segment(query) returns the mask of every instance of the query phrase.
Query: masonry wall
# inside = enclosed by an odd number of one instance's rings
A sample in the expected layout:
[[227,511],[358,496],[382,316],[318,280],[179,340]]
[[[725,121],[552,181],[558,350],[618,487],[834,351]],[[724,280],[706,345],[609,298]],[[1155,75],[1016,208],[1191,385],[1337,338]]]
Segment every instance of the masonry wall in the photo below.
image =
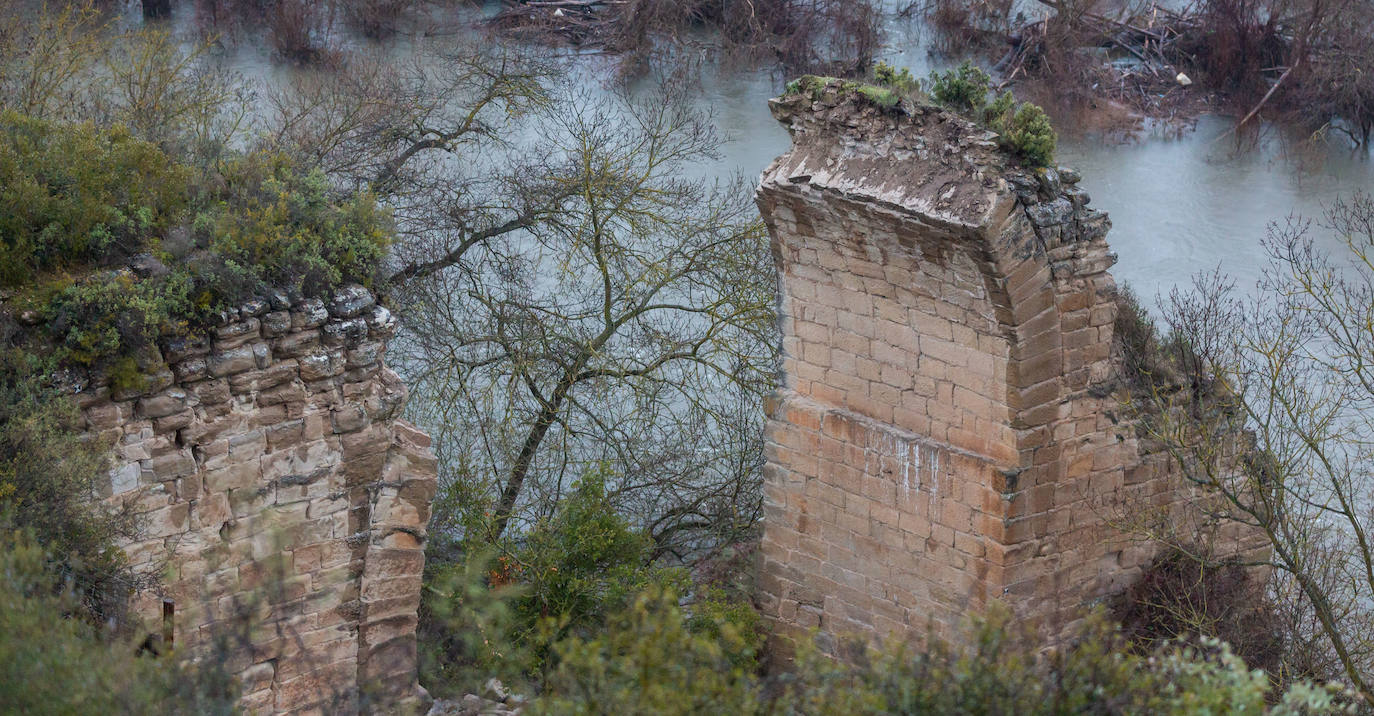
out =
[[[1105,215],[1090,208],[1071,171],[1019,169],[996,148],[989,133],[938,109],[917,107],[907,114],[885,113],[832,87],[819,98],[795,95],[773,101],[774,115],[792,131],[794,147],[766,170],[757,192],[779,271],[784,384],[769,405],[762,578],[763,609],[784,634],[816,626],[823,635],[953,634],[964,617],[998,598],[1050,637],[1063,631],[1090,605],[1127,586],[1154,557],[1157,547],[1135,536],[1130,523],[1146,512],[1161,513],[1184,529],[1208,529],[1187,512],[1190,493],[1166,456],[1142,445],[1122,409],[1112,331],[1116,311]],[[1259,537],[1232,528],[1207,535],[1222,552],[1257,550]]]
[[423,566],[422,547],[436,483],[436,464],[426,435],[397,418],[407,396],[404,386],[382,360],[396,321],[364,288],[351,286],[327,305],[317,299],[290,304],[283,297],[253,302],[229,313],[211,338],[173,340],[159,355],[143,357],[144,366],[164,366],[128,381],[133,386],[90,385],[77,394],[90,432],[115,444],[116,461],[107,499],[140,515],[141,538],[124,547],[136,571],[160,577],[161,588],[140,594],[134,606],[152,633],[161,634],[166,615],[177,652],[226,657],[229,671],[242,677],[244,710],[253,713],[345,713],[395,707],[416,697],[416,620]]

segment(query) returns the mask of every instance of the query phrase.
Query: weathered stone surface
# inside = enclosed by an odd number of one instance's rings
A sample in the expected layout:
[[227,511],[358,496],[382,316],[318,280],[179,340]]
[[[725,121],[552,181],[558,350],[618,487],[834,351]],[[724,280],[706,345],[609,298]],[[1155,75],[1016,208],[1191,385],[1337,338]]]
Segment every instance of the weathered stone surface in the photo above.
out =
[[[1154,549],[1116,530],[1112,519],[1139,494],[1181,521],[1190,519],[1182,480],[1170,460],[1138,441],[1134,426],[1102,418],[1120,407],[1109,383],[1119,368],[1111,350],[1115,284],[1107,271],[1114,259],[1104,239],[1110,220],[1088,207],[1072,170],[1025,170],[1000,152],[985,131],[943,111],[921,107],[898,117],[828,91],[817,101],[796,95],[773,101],[774,114],[792,133],[793,147],[765,171],[756,197],[770,232],[780,278],[783,385],[766,407],[765,519],[758,600],[784,639],[817,627],[832,644],[840,634],[924,636],[929,626],[949,638],[967,614],[998,598],[1052,640],[1088,606],[1114,593],[1155,556]],[[1261,546],[1259,536],[1240,534],[1218,540],[1220,548],[1241,553]]]
[[[437,467],[426,435],[395,418],[405,398],[404,385],[382,365],[384,344],[369,332],[370,320],[384,328],[395,321],[372,297],[350,292],[330,335],[334,347],[324,348],[319,337],[330,315],[320,301],[301,301],[292,309],[284,296],[252,302],[226,312],[213,340],[168,340],[165,353],[175,369],[159,369],[128,390],[95,389],[79,401],[88,430],[115,443],[115,460],[105,495],[140,515],[143,533],[124,547],[133,567],[163,577],[164,593],[175,601],[175,636],[179,650],[206,646],[218,629],[240,629],[232,617],[242,605],[255,604],[259,627],[226,664],[243,681],[242,709],[254,713],[357,712],[361,686],[384,686],[373,695],[406,702],[416,699],[415,613],[419,603],[424,538]],[[162,596],[149,593],[134,600],[152,632],[161,632]],[[358,436],[345,443],[336,429]]]
[[328,308],[330,315],[340,318],[350,318],[358,315],[375,304],[375,297],[365,288],[358,285],[350,285],[339,290],[330,302]]
[[255,369],[257,365],[252,346],[240,346],[229,350],[213,352],[208,358],[208,368],[211,375],[215,377],[221,377]]
[[329,314],[325,307],[323,302],[317,299],[308,299],[297,304],[292,311],[292,330],[299,330],[319,327],[329,320]]

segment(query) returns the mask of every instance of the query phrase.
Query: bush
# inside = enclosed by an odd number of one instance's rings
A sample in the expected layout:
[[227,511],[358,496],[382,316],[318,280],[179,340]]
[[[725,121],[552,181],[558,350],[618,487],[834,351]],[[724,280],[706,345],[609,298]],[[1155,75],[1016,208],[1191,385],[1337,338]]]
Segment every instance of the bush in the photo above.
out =
[[0,534],[0,650],[0,702],[7,713],[58,714],[234,714],[238,689],[222,668],[223,659],[209,658],[196,667],[166,659],[137,658],[132,644],[106,639],[90,623],[68,617],[81,603],[70,582],[47,568],[59,552],[46,554],[29,540]]
[[[257,154],[232,158],[202,173],[177,164],[150,144],[131,138],[125,130],[42,122],[7,112],[0,117],[6,136],[0,143],[0,284],[24,289],[10,304],[41,318],[63,361],[104,369],[149,347],[161,336],[179,335],[208,326],[221,310],[274,290],[313,298],[353,281],[377,289],[380,267],[390,246],[390,218],[369,193],[335,198],[322,172],[300,172],[282,156]],[[167,264],[165,270],[140,278],[127,269],[100,271],[142,252],[151,252]]]
[[559,663],[545,684],[545,695],[532,705],[531,714],[721,714],[752,714],[764,712],[759,689],[748,662],[735,657],[748,651],[748,639],[726,621],[716,621],[712,630],[694,632],[673,591],[654,589],[638,595],[628,609],[612,617],[598,636],[568,638],[555,647]]
[[178,219],[186,206],[190,172],[172,161],[152,144],[138,140],[122,127],[101,131],[89,125],[61,125],[39,121],[9,111],[0,113],[0,285],[15,287],[31,280],[36,273],[111,262],[140,251]]
[[907,68],[898,68],[885,62],[880,61],[874,65],[872,72],[875,84],[889,88],[903,95],[910,95],[920,90],[920,82],[913,77]]
[[[432,570],[433,597],[425,610],[436,619],[430,638],[431,673],[469,678],[476,671],[465,667],[484,664],[498,669],[507,682],[535,679],[544,669],[553,644],[570,635],[585,635],[599,629],[610,616],[624,610],[637,593],[651,586],[681,588],[687,584],[684,571],[650,565],[651,543],[647,535],[631,528],[608,501],[603,475],[592,473],[578,482],[572,493],[561,502],[555,516],[505,546],[505,554],[472,548],[461,563]],[[484,641],[477,645],[464,633],[482,632]],[[503,656],[497,659],[497,644]]]
[[1269,684],[1262,671],[1252,671],[1219,640],[1203,640],[1201,646],[1166,645],[1148,656],[1130,652],[1115,629],[1099,615],[1090,620],[1076,639],[1057,650],[1042,653],[1036,635],[1016,625],[1008,609],[995,606],[985,617],[974,619],[961,645],[952,645],[932,637],[925,653],[915,653],[900,641],[861,653],[857,666],[843,666],[810,649],[802,651],[797,672],[788,678],[782,696],[783,713],[806,714],[1046,714],[1086,713],[1117,714],[1330,713],[1339,709],[1335,692],[1300,683],[1278,699],[1278,704],[1268,711]]
[[[427,687],[440,694],[474,690],[488,677],[497,676],[507,683],[528,684],[536,682],[558,663],[561,643],[570,639],[582,644],[618,621],[646,594],[686,593],[691,586],[685,570],[651,564],[652,541],[618,514],[605,491],[605,476],[594,472],[583,478],[560,504],[557,515],[507,544],[505,554],[470,547],[466,559],[454,565],[430,565],[421,628],[422,673]],[[719,644],[722,658],[734,668],[753,670],[763,641],[760,618],[747,602],[713,589],[688,602],[684,612],[673,617],[684,621],[683,629]]]
[[1057,136],[1045,112],[1039,106],[1026,102],[1018,106],[1010,93],[1002,93],[990,104],[987,99],[991,80],[989,74],[965,60],[957,69],[939,73],[931,72],[929,95],[938,103],[984,124],[999,135],[998,144],[1032,167],[1050,166],[1057,144]]
[[966,60],[956,69],[941,73],[931,72],[929,95],[938,103],[955,111],[973,115],[981,113],[987,102],[986,97],[990,87],[991,78],[986,72]]
[[235,266],[250,267],[263,286],[296,291],[309,297],[322,294],[351,281],[375,288],[379,282],[378,271],[390,245],[390,219],[371,194],[359,193],[338,202],[331,197],[328,178],[318,169],[303,174],[283,155],[250,155],[228,164],[218,179],[223,184],[209,205],[198,214],[193,225],[196,241]]
[[14,349],[0,350],[0,535],[24,530],[53,554],[52,568],[84,606],[90,621],[102,623],[122,617],[124,602],[136,581],[127,568],[124,554],[115,545],[116,541],[136,535],[136,526],[128,514],[108,512],[97,499],[108,472],[107,445],[84,435],[80,416],[72,403],[44,384],[46,377],[38,359]]
[[1003,113],[991,122],[991,128],[999,133],[999,144],[1031,166],[1038,167],[1049,166],[1052,162],[1057,143],[1057,136],[1046,113],[1039,106],[1026,102],[1021,104],[1014,113]]

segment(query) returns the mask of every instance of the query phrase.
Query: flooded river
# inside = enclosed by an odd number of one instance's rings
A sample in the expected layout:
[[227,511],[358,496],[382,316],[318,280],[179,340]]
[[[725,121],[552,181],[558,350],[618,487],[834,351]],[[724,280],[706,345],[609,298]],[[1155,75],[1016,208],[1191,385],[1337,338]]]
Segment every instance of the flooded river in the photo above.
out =
[[[1354,191],[1374,189],[1374,160],[1368,151],[1354,151],[1339,137],[1328,144],[1287,137],[1277,128],[1267,127],[1259,140],[1238,149],[1227,118],[1203,117],[1192,131],[1144,133],[1129,142],[1082,134],[1059,118],[1059,162],[1079,169],[1095,206],[1109,212],[1115,225],[1108,239],[1120,259],[1114,270],[1118,280],[1132,285],[1147,305],[1195,273],[1220,267],[1243,287],[1252,285],[1265,258],[1260,244],[1268,223],[1295,214],[1317,219],[1326,203]],[[774,72],[762,71],[705,73],[700,103],[730,140],[719,163],[701,168],[706,174],[755,176],[788,146],[787,133],[768,115],[767,99],[779,92],[786,78]],[[888,27],[884,58],[922,76],[949,63],[929,53],[929,39],[919,20],[893,20]],[[240,43],[224,57],[237,71],[268,82],[293,70],[272,62],[268,49]],[[450,23],[441,33],[427,27],[427,42],[445,43],[445,38],[469,39],[476,31],[469,22]],[[588,77],[605,76],[608,60],[603,56],[572,59]],[[397,52],[419,38],[414,35],[391,42]],[[173,20],[181,32],[190,33],[189,17]]]

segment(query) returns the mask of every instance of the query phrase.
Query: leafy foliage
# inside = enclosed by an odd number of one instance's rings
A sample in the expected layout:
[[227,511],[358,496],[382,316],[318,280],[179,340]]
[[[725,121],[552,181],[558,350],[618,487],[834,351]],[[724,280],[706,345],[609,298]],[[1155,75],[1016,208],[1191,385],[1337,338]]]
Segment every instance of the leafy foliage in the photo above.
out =
[[899,68],[879,60],[874,66],[872,72],[874,80],[877,84],[887,87],[904,94],[912,94],[919,90],[921,84],[915,79],[907,68]]
[[789,676],[780,704],[784,713],[820,715],[910,713],[969,714],[1007,713],[1028,714],[1096,713],[1108,714],[1331,713],[1340,711],[1337,692],[1301,683],[1279,698],[1277,706],[1267,708],[1270,687],[1263,671],[1252,671],[1221,642],[1206,639],[1200,647],[1170,645],[1150,655],[1132,654],[1112,627],[1099,617],[1090,620],[1076,640],[1059,650],[1041,655],[1034,635],[1016,627],[1008,609],[995,606],[985,617],[974,619],[960,646],[931,637],[924,653],[914,653],[907,644],[899,642],[861,652],[854,668],[833,661],[812,647],[801,652],[798,671]]
[[991,77],[980,68],[965,60],[958,68],[941,73],[931,72],[929,94],[936,102],[953,110],[972,115],[976,115],[982,112],[987,103],[987,94],[990,88]]
[[81,434],[80,416],[71,404],[45,385],[43,367],[37,359],[12,348],[0,352],[0,535],[23,530],[50,551],[54,560],[52,567],[85,606],[87,615],[96,622],[120,617],[123,602],[134,580],[125,565],[124,554],[114,546],[115,540],[133,535],[136,527],[127,515],[108,512],[96,503],[97,484],[107,473],[106,446]]
[[[1057,143],[1057,136],[1046,113],[1038,106],[1028,102],[1022,102],[1013,113],[1008,110],[992,115],[989,119],[989,126],[999,134],[999,144],[1015,154],[1031,166],[1049,166],[1052,162]],[[1002,97],[994,104],[993,108],[1000,108]],[[1009,93],[1001,96],[1010,98]]]
[[999,135],[999,144],[1032,167],[1050,166],[1057,144],[1057,137],[1046,114],[1039,106],[1029,103],[1022,103],[1018,106],[1010,92],[1001,93],[990,104],[987,97],[991,87],[989,74],[966,60],[958,68],[941,73],[931,72],[929,95],[938,103],[984,124]]
[[[645,594],[685,593],[691,586],[685,571],[651,564],[651,539],[633,528],[612,506],[605,490],[605,474],[591,473],[578,482],[553,519],[540,524],[507,546],[505,554],[473,547],[465,562],[431,573],[422,646],[424,672],[441,694],[457,682],[474,686],[495,673],[508,682],[528,682],[549,671],[558,662],[562,642],[588,639],[628,616]],[[762,642],[759,618],[748,604],[714,589],[692,601],[689,614],[679,615],[688,631],[726,645],[723,658],[735,668],[753,669]]]
[[655,589],[639,594],[627,609],[609,619],[603,632],[594,636],[569,638],[556,646],[558,665],[545,684],[547,695],[532,706],[533,714],[591,714],[624,713],[677,715],[714,713],[749,714],[764,712],[759,686],[748,666],[738,655],[749,653],[748,638],[726,620],[713,620],[710,631],[693,630],[692,619],[706,619],[702,613],[689,618],[678,604],[675,592]]
[[336,202],[329,194],[329,179],[319,170],[301,173],[282,155],[251,155],[229,164],[219,177],[224,187],[209,207],[197,215],[194,226],[197,240],[230,263],[251,268],[264,286],[297,291],[305,295],[319,295],[349,280],[373,287],[377,282],[377,272],[390,244],[389,220],[372,195],[363,192]]
[[10,713],[77,714],[101,713],[234,714],[238,688],[218,659],[207,659],[195,667],[169,659],[136,658],[132,644],[106,639],[90,623],[67,616],[80,607],[81,596],[68,579],[48,569],[55,552],[45,553],[30,540],[7,534],[0,537],[0,655],[0,701]]
[[671,581],[679,576],[673,572],[648,567],[651,543],[647,535],[631,529],[626,519],[615,510],[606,495],[604,475],[593,473],[579,481],[554,518],[531,531],[512,554],[519,573],[513,576],[529,588],[515,603],[517,613],[531,628],[540,618],[557,617],[562,623],[562,631],[567,632],[601,623],[612,613],[628,604],[632,596],[652,582]]
[[55,125],[8,111],[0,114],[0,285],[15,286],[30,280],[35,273],[115,260],[139,251],[176,221],[186,206],[189,172],[168,159],[156,146],[135,138],[125,129],[99,130],[89,125]]
[[[160,336],[181,334],[205,326],[219,310],[274,289],[305,296],[321,295],[352,281],[373,287],[391,241],[390,219],[369,193],[334,198],[326,177],[319,171],[303,172],[279,155],[253,154],[231,158],[206,171],[183,166],[152,145],[133,138],[126,130],[43,122],[10,112],[0,115],[0,283],[24,289],[12,305],[40,316],[63,361],[104,368],[153,344]],[[140,278],[127,269],[101,270],[141,252],[152,252],[168,264],[167,271]]]

